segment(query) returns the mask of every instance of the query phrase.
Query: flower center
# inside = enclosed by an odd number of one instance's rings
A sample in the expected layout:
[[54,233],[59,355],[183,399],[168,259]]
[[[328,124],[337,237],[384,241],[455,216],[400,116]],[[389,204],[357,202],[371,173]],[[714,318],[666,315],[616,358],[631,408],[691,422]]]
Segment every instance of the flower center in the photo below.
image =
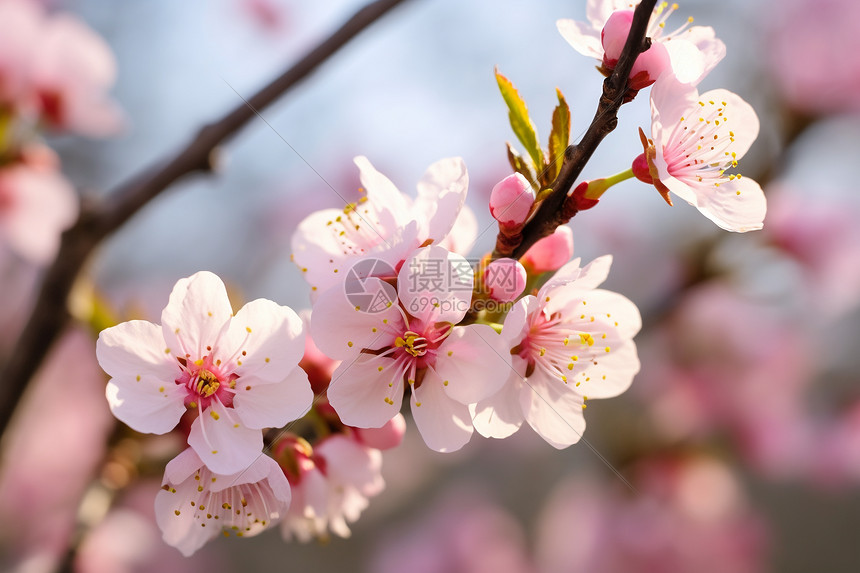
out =
[[205,369],[198,370],[198,378],[196,388],[197,393],[204,397],[209,397],[215,393],[221,385],[216,375]]
[[395,346],[401,348],[414,357],[424,356],[426,354],[428,347],[428,342],[426,338],[413,331],[406,331],[404,334],[405,338],[401,337],[397,337],[395,341]]

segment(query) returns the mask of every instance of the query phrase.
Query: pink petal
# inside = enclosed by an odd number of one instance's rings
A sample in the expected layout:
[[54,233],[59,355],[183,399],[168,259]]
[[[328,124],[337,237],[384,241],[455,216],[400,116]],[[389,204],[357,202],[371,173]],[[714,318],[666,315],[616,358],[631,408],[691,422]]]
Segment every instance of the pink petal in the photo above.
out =
[[232,313],[232,308],[224,285],[220,278],[208,271],[201,271],[189,277],[179,280],[172,291],[167,305],[162,314],[162,328],[167,345],[173,355],[182,356],[189,353],[194,360],[208,355],[207,346],[216,347],[221,334],[228,328]]
[[292,309],[265,299],[257,299],[245,305],[231,320],[227,332],[222,336],[214,354],[226,363],[232,362],[236,365],[233,371],[242,379],[252,378],[256,381],[271,382],[279,382],[289,375],[294,369],[303,356],[305,345],[304,327],[302,321]]
[[311,320],[311,334],[319,349],[332,358],[341,359],[353,356],[363,349],[378,349],[392,343],[394,337],[391,333],[398,330],[402,332],[403,318],[397,305],[393,287],[380,279],[370,277],[359,283],[355,282],[355,288],[348,297],[342,285],[335,286],[321,294],[314,308]]
[[438,357],[434,366],[437,375],[442,379],[444,391],[447,396],[463,404],[474,404],[496,393],[503,385],[512,372],[511,365],[510,350],[505,340],[488,325],[470,325],[463,327],[455,327],[451,334],[438,349]]
[[[724,131],[726,136],[731,128],[734,140],[728,150],[736,153],[738,160],[745,155],[758,136],[760,129],[760,121],[755,111],[750,104],[733,92],[723,89],[716,89],[701,94],[700,100],[706,102],[712,100],[716,102],[726,102],[724,107],[727,120],[725,124],[726,128]],[[725,162],[725,157],[719,159]],[[722,133],[719,137],[726,137]]]
[[127,377],[118,377],[111,380],[106,387],[106,395],[110,409],[114,416],[136,431],[143,433],[163,434],[173,429],[178,423],[185,410],[184,402],[185,392],[171,380],[167,382],[143,373],[139,380]]
[[[381,427],[399,412],[403,395],[403,374],[389,364],[394,361],[361,353],[356,359],[343,362],[334,373],[328,391],[328,399],[345,425],[364,428],[376,428]],[[383,365],[382,373],[377,369]],[[386,398],[390,399],[392,403],[387,402]]]
[[360,173],[360,180],[367,193],[368,200],[380,208],[380,223],[384,229],[393,229],[404,225],[411,220],[411,213],[409,212],[410,202],[387,177],[375,169],[368,159],[363,156],[354,157],[354,163],[358,166]]
[[600,23],[600,28],[596,30],[584,23],[568,19],[561,19],[556,22],[558,31],[567,42],[578,52],[583,55],[602,60],[604,51],[601,44],[599,30],[603,26],[603,22]]
[[244,426],[252,429],[273,428],[284,426],[289,422],[300,418],[310,410],[314,396],[306,372],[297,366],[280,382],[254,385],[253,381],[240,378],[237,382],[234,403],[235,411]]
[[598,329],[602,326],[608,331],[615,332],[628,340],[641,330],[641,316],[637,308],[629,299],[617,293],[600,289],[592,290],[584,290],[565,287],[553,291],[549,301],[545,305],[546,312],[550,314],[559,312],[570,317],[572,307],[588,317],[594,317],[596,320],[585,324],[595,326],[587,331],[594,333],[599,345]]
[[331,480],[336,483],[348,484],[359,490],[364,496],[368,497],[376,495],[382,491],[385,485],[381,475],[382,456],[380,451],[362,446],[353,440],[342,435],[333,435],[314,447],[314,452],[326,460],[326,469]]
[[753,180],[746,177],[732,181],[725,181],[720,186],[698,196],[698,208],[705,216],[716,223],[720,227],[729,231],[744,232],[762,229],[767,207],[765,196],[759,184]]
[[520,395],[521,405],[527,421],[538,434],[553,447],[562,449],[579,441],[585,429],[585,422],[582,409],[583,399],[567,385],[554,378],[546,377],[537,372],[523,385]]
[[466,198],[469,180],[465,164],[460,157],[441,159],[430,166],[417,184],[418,195],[413,206],[414,215],[420,221],[424,222],[421,234],[437,243],[451,231]]
[[418,250],[405,261],[398,275],[398,296],[406,311],[426,323],[435,322],[450,322],[456,324],[469,309],[473,286],[473,272],[470,264],[466,259],[439,246],[430,246]]
[[524,419],[523,409],[520,403],[520,395],[523,384],[522,379],[517,373],[512,371],[506,382],[498,392],[486,399],[481,401],[472,408],[474,428],[484,437],[493,438],[505,438],[516,432],[520,427]]
[[146,321],[133,320],[105,329],[100,333],[96,346],[96,355],[102,369],[111,377],[134,381],[136,376],[146,374],[162,383],[168,382],[172,385],[180,373],[179,365],[171,355],[165,352],[166,346],[161,327]]
[[[227,412],[227,408],[218,403],[213,403],[210,407],[203,411],[193,423],[187,441],[208,468],[215,473],[227,475],[239,472],[246,468],[260,456],[263,447],[262,432],[258,429],[250,429],[242,425],[236,412]],[[213,411],[218,417],[217,421],[212,415]]]
[[473,211],[468,205],[464,204],[459,213],[453,227],[447,236],[437,243],[441,246],[452,252],[465,256],[470,252],[477,238],[479,232],[478,223]]
[[445,393],[441,378],[429,368],[419,389],[414,387],[411,402],[411,409],[414,421],[427,446],[435,451],[448,452],[459,450],[470,440],[473,430],[468,406],[452,399]]

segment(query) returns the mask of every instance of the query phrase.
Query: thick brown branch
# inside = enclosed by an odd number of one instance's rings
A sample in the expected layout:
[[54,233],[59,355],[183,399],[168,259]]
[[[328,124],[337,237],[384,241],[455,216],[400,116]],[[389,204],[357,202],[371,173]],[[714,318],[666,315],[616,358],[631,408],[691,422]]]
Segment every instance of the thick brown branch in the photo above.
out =
[[30,317],[0,377],[3,395],[0,399],[0,436],[5,429],[30,379],[70,318],[67,308],[67,298],[78,275],[92,251],[103,239],[120,227],[149,202],[178,180],[189,174],[212,171],[211,158],[217,147],[256,116],[256,112],[268,106],[318,67],[352,39],[403,0],[376,0],[361,9],[329,37],[288,70],[218,121],[204,127],[186,147],[165,161],[144,171],[112,192],[103,204],[84,206],[77,223],[64,234],[57,258],[47,270]]
[[511,247],[509,252],[494,251],[493,258],[506,257],[519,258],[538,240],[554,232],[559,225],[564,224],[576,213],[570,209],[563,209],[568,194],[585,166],[601,142],[617,126],[617,114],[628,92],[629,75],[638,55],[650,47],[650,39],[646,37],[647,27],[657,0],[644,0],[637,6],[626,42],[613,73],[604,81],[603,90],[595,116],[580,143],[567,147],[559,174],[550,186],[552,193],[540,204],[536,213],[523,229],[521,242]]

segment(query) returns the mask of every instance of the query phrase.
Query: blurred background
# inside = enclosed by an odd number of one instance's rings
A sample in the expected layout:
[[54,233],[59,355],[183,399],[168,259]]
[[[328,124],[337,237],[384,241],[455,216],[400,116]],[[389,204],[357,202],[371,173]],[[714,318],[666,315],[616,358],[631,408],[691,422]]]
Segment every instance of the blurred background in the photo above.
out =
[[[763,231],[739,235],[722,232],[685,203],[668,208],[651,186],[628,180],[572,221],[576,257],[615,256],[607,287],[634,300],[646,323],[637,340],[643,370],[624,396],[588,404],[586,443],[557,452],[526,428],[505,442],[475,437],[457,454],[434,454],[410,425],[404,443],[384,455],[385,488],[353,526],[351,538],[304,544],[282,541],[277,529],[249,540],[217,539],[188,560],[162,542],[151,512],[162,469],[111,464],[119,449],[140,460],[177,447],[170,439],[141,442],[115,428],[103,397],[104,378],[93,357],[93,334],[82,329],[68,333],[39,374],[5,443],[0,496],[0,543],[4,570],[51,571],[74,543],[76,571],[225,571],[276,568],[286,571],[447,572],[854,572],[860,570],[860,388],[856,374],[860,369],[860,197],[856,181],[860,142],[860,4],[853,0],[686,0],[672,19],[713,26],[728,55],[698,88],[734,90],[759,112],[762,133],[740,168],[764,187],[770,208]],[[426,167],[442,157],[463,156],[470,173],[469,201],[482,231],[471,254],[476,257],[493,248],[496,228],[486,206],[493,184],[509,173],[504,143],[514,140],[493,74],[495,66],[518,86],[542,137],[547,137],[557,86],[572,107],[574,140],[581,136],[594,113],[603,78],[555,30],[557,18],[585,19],[585,0],[408,0],[346,47],[262,115],[225,147],[220,173],[181,181],[102,245],[86,274],[95,293],[121,317],[157,319],[175,280],[205,268],[220,275],[241,301],[264,296],[297,309],[309,307],[308,288],[289,259],[291,230],[312,210],[343,205],[335,192],[354,200],[359,184],[352,157],[364,154],[409,195]],[[75,13],[106,39],[118,62],[118,78],[112,93],[125,115],[122,132],[109,140],[50,135],[46,142],[59,154],[64,174],[84,196],[102,196],[125,179],[183,145],[200,127],[239,103],[332,31],[364,2],[354,0],[216,0],[189,2],[161,0],[52,0],[47,9]],[[582,176],[594,179],[624,170],[641,150],[637,128],[651,125],[646,91],[619,113],[619,126],[602,145]],[[8,254],[1,260],[0,357],[8,355],[24,319],[40,268]],[[83,528],[89,497],[79,504],[92,479],[123,485],[105,519]]]

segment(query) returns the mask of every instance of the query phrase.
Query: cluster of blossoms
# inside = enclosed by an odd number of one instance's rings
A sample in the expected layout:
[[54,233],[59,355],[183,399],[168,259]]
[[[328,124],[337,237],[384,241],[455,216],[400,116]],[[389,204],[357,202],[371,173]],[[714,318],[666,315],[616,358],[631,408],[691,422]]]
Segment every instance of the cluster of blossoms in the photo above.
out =
[[75,191],[61,174],[58,157],[34,137],[40,129],[56,133],[70,132],[95,137],[106,136],[117,132],[122,126],[122,113],[106,93],[115,82],[116,68],[112,53],[106,43],[80,20],[68,14],[47,14],[39,3],[21,0],[4,0],[0,5],[0,240],[9,250],[25,260],[39,264],[49,261],[54,255],[58,246],[60,233],[71,225],[77,215],[78,207]]
[[[652,41],[651,47],[637,58],[631,73],[629,98],[635,96],[637,91],[653,84],[651,95],[651,138],[639,130],[645,152],[635,159],[629,174],[655,186],[667,203],[672,204],[670,193],[686,201],[723,229],[739,232],[761,229],[766,211],[765,196],[759,184],[737,172],[738,162],[746,153],[759,133],[759,120],[753,108],[739,96],[725,89],[718,89],[699,94],[696,87],[726,54],[725,45],[716,37],[712,27],[692,26],[692,18],[672,32],[666,32],[668,20],[679,5],[661,1],[656,7],[649,22],[648,35]],[[588,23],[560,19],[558,28],[564,38],[580,53],[601,60],[601,70],[608,75],[615,67],[632,23],[633,5],[626,0],[589,0],[587,4]],[[597,180],[578,191],[583,198],[596,199],[614,182]],[[579,209],[593,207],[593,202],[579,202]]]
[[[611,256],[603,256],[584,266],[573,255],[571,229],[562,225],[516,259],[489,254],[471,262],[465,258],[477,235],[474,217],[465,205],[469,181],[464,161],[454,157],[433,163],[418,183],[415,199],[404,194],[364,157],[357,157],[361,198],[340,209],[324,209],[303,219],[292,238],[293,259],[311,288],[312,309],[304,322],[294,311],[267,300],[255,300],[234,315],[222,281],[206,271],[178,281],[158,326],[144,321],[127,322],[101,332],[97,358],[111,378],[106,394],[114,415],[139,432],[164,433],[186,427],[188,448],[167,465],[155,507],[165,540],[190,555],[215,534],[250,536],[281,521],[284,537],[304,539],[350,534],[348,526],[382,489],[381,451],[398,445],[407,424],[400,411],[407,396],[413,422],[428,447],[441,453],[460,450],[476,431],[485,437],[505,438],[526,423],[551,446],[562,449],[582,439],[588,399],[615,397],[627,389],[640,368],[634,337],[642,326],[638,309],[627,297],[599,288],[610,272]],[[634,175],[655,186],[670,204],[669,192],[682,197],[723,228],[742,232],[761,227],[765,206],[762,190],[751,180],[730,172],[758,134],[758,121],[749,104],[724,89],[698,95],[695,86],[726,53],[710,28],[685,26],[666,34],[664,24],[674,8],[664,3],[654,11],[650,31],[653,43],[633,68],[628,99],[653,83],[651,139],[642,134],[645,151],[626,176],[581,183],[570,196],[579,210],[594,207],[608,186]],[[510,150],[514,172],[493,188],[488,209],[498,223],[500,244],[517,236],[534,220],[546,193],[543,150],[530,148],[537,176]],[[627,3],[589,1],[590,26],[562,20],[558,29],[581,52],[600,59],[603,73],[615,68],[634,16]],[[553,130],[557,148],[564,120],[558,109]],[[503,95],[512,100],[512,85],[500,79]]]

